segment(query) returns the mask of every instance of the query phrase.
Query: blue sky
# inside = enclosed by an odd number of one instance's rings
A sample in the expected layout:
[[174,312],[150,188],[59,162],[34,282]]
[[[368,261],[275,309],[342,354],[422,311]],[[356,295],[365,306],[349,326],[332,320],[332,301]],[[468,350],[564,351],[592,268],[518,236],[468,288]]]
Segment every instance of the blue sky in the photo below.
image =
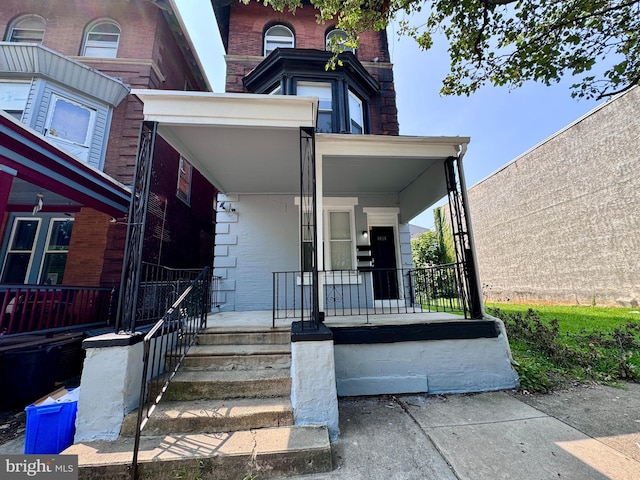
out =
[[[448,70],[449,62],[445,44],[437,45],[428,52],[420,51],[411,39],[399,39],[392,25],[388,30],[390,52],[393,65],[401,134],[427,136],[470,136],[471,140],[464,162],[466,182],[469,188],[519,155],[594,108],[598,103],[592,100],[578,100],[571,98],[569,87],[572,82],[570,78],[550,87],[531,82],[516,90],[487,86],[469,97],[443,97],[439,95],[440,83]],[[215,92],[223,92],[225,69],[222,47],[209,0],[175,0],[178,6]],[[412,223],[426,227],[433,227],[433,215],[430,209],[414,219]]]

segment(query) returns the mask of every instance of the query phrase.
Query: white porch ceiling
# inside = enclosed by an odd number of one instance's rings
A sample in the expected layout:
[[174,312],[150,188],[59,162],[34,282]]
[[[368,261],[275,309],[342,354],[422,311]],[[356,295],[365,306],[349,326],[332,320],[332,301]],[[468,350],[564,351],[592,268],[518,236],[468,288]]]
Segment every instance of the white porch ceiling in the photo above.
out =
[[[315,127],[317,99],[303,97],[154,91],[133,91],[144,103],[145,120],[159,122],[158,133],[184,156],[210,181],[225,193],[253,194],[262,193],[299,194],[300,148],[299,127]],[[411,218],[435,203],[447,193],[443,164],[446,158],[459,155],[469,141],[468,137],[415,137],[360,135],[316,134],[316,161],[322,166],[321,185],[324,196],[372,194],[386,194],[397,195],[403,221]]]

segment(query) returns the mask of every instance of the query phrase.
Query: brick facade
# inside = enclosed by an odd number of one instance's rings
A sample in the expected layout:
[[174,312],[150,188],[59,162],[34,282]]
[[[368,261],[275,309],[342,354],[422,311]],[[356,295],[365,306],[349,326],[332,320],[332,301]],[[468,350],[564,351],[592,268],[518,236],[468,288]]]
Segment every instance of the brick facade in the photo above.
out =
[[[36,14],[47,20],[43,45],[122,81],[134,88],[185,90],[206,90],[206,85],[194,75],[161,9],[146,0],[3,0],[0,4],[0,30],[5,37],[10,22],[22,14]],[[110,222],[110,218],[84,207],[76,216],[64,280],[67,285],[94,285],[113,286],[119,284],[126,233],[126,226],[123,218],[116,224]],[[133,182],[140,126],[143,119],[142,103],[130,95],[118,105],[113,112],[104,166],[105,173],[128,186]],[[166,229],[171,231],[195,233],[192,241],[194,245],[201,238],[213,235],[212,211],[215,189],[198,175],[199,189],[203,203],[194,207],[191,212],[180,212],[168,219]],[[85,29],[93,20],[105,18],[117,22],[121,30],[117,58],[104,59],[80,56]],[[175,195],[179,155],[166,146],[158,149],[154,166],[165,169],[154,173],[156,177],[168,177],[168,184],[156,183],[157,194],[167,198],[172,211],[182,205]],[[211,265],[213,252],[212,241],[196,249],[184,236],[181,242],[171,247],[170,266],[195,266]],[[158,160],[159,155],[168,156]]]
[[640,241],[639,237],[640,185],[639,155],[634,145],[640,137],[640,88],[635,88],[610,101],[519,157],[499,171],[468,191],[481,279],[487,299],[518,302],[584,304],[636,306],[640,303]]
[[[264,32],[275,23],[287,25],[295,34],[295,48],[324,50],[326,33],[335,27],[333,23],[317,24],[315,16],[317,11],[309,5],[297,9],[294,15],[288,12],[278,12],[257,2],[251,2],[247,5],[238,2],[231,5],[227,53],[225,58],[227,67],[226,92],[233,93],[245,93],[243,78],[264,60],[262,56]],[[380,83],[380,92],[370,99],[371,134],[398,135],[399,131],[392,66],[390,62],[386,32],[362,32],[360,39],[360,45],[356,52],[356,56],[368,72]]]

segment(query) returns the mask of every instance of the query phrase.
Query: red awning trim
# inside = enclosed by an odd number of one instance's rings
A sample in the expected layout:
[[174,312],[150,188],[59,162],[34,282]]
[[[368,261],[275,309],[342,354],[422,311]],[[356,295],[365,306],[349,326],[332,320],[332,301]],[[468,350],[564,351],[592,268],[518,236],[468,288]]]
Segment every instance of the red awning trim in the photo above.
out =
[[0,112],[0,162],[17,171],[17,177],[45,189],[66,197],[73,201],[114,216],[120,216],[128,211],[131,195],[129,189],[105,174],[61,150],[47,141],[43,136]]

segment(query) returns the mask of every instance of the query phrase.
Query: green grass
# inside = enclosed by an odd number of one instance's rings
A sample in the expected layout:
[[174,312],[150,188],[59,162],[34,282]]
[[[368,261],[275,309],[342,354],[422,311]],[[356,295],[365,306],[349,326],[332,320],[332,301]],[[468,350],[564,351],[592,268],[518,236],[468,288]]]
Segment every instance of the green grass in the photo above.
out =
[[506,303],[487,303],[486,308],[491,309],[497,308],[504,312],[511,315],[515,313],[525,314],[529,309],[533,309],[543,320],[548,322],[554,319],[558,320],[561,333],[579,333],[584,330],[589,331],[611,332],[616,328],[631,322],[640,322],[640,309],[634,308],[583,306],[576,305],[572,306],[561,305],[557,306],[525,305]]
[[505,304],[487,304],[487,312],[502,319],[505,323],[513,356],[516,361],[522,389],[530,391],[548,391],[570,382],[595,381],[603,382],[630,381],[640,382],[640,314],[631,308],[617,308],[570,306],[540,306]]

